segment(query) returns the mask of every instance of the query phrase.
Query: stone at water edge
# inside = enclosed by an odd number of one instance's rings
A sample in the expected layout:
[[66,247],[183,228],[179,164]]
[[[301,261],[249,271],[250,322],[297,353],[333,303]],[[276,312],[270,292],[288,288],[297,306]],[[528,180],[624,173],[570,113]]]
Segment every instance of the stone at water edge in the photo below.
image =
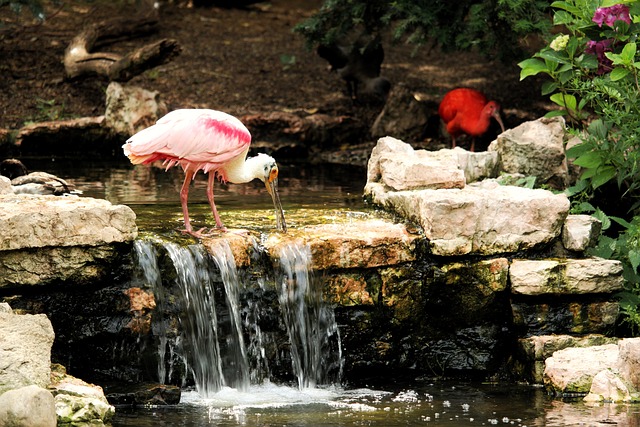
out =
[[381,183],[391,191],[396,191],[416,189],[461,188],[465,187],[465,178],[463,170],[459,168],[457,154],[451,150],[442,150],[435,152],[429,152],[425,150],[415,150],[409,145],[397,139],[390,137],[380,139],[372,151],[368,164],[367,183]]
[[619,358],[617,367],[623,379],[638,391],[640,391],[640,338],[626,338],[618,341],[619,351]]
[[50,365],[51,349],[54,339],[54,331],[50,321],[45,314],[32,315],[28,314],[20,315],[14,313],[5,307],[0,314],[0,394],[9,390],[31,385],[37,385],[44,388],[49,385],[51,369]]
[[167,106],[160,100],[159,93],[155,91],[149,91],[136,86],[127,85],[123,85],[117,82],[111,82],[108,86],[106,92],[106,102],[105,125],[117,133],[124,135],[132,135],[152,125],[160,118],[168,112]]
[[545,361],[544,384],[548,391],[560,396],[568,393],[587,394],[591,387],[592,381],[596,374],[603,370],[615,368],[619,353],[617,344],[607,344],[605,345],[583,348],[568,348],[557,351]]
[[21,195],[0,195],[0,229],[4,230],[0,238],[0,251],[4,251],[31,248],[59,246],[96,246],[134,240],[137,236],[136,216],[132,209],[124,205],[114,205],[106,200],[72,196],[68,197]]
[[632,400],[630,391],[626,385],[617,374],[610,370],[604,370],[597,373],[593,378],[591,386],[588,395],[584,397],[584,401],[589,402],[599,402],[603,401],[610,402],[627,402]]
[[101,425],[110,420],[115,413],[115,409],[107,400],[101,387],[84,381],[66,374],[66,370],[63,366],[54,364],[51,379],[51,383],[49,387],[54,396],[56,413],[59,423],[86,423],[89,425]]
[[0,427],[56,427],[57,421],[54,399],[51,393],[45,389],[35,385],[28,386],[8,391],[0,395]]
[[556,351],[571,347],[588,347],[606,344],[613,344],[617,343],[618,339],[609,337],[599,334],[592,334],[581,336],[561,335],[539,335],[518,339],[518,348],[515,362],[517,367],[522,373],[524,378],[534,384],[542,384],[546,359],[552,356]]

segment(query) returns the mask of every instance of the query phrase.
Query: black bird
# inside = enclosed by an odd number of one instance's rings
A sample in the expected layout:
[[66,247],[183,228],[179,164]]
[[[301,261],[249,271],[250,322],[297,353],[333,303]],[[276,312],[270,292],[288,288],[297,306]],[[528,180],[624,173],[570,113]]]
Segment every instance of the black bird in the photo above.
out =
[[28,170],[20,160],[16,159],[5,159],[0,164],[0,175],[4,176],[10,179],[12,188],[15,194],[63,195],[68,194],[81,194],[81,192],[75,189],[73,185],[54,175],[44,172],[34,172],[28,173]]
[[391,86],[389,80],[380,76],[381,70],[381,65],[384,60],[384,52],[379,35],[373,36],[364,33],[352,43],[335,43],[318,46],[317,51],[318,55],[329,62],[332,71],[336,71],[339,76],[346,81],[348,96],[354,101],[358,99],[360,95],[372,95],[380,100],[386,100]]

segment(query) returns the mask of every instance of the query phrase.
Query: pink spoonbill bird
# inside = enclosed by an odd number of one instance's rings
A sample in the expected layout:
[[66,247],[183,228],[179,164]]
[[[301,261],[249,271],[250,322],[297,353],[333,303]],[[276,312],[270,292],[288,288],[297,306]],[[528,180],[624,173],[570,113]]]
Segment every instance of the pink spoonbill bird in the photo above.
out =
[[133,164],[147,164],[162,160],[166,170],[179,164],[184,171],[185,176],[180,195],[185,226],[185,232],[199,238],[203,230],[193,231],[190,221],[187,207],[189,186],[199,169],[208,174],[207,196],[217,226],[221,231],[226,231],[215,206],[213,188],[216,176],[223,182],[246,183],[258,178],[264,182],[275,206],[277,229],[286,232],[286,225],[277,187],[278,179],[278,166],[272,157],[261,153],[254,157],[246,158],[251,141],[250,133],[240,120],[224,112],[206,109],[180,109],[168,113],[154,124],[130,137],[123,146],[124,153]]

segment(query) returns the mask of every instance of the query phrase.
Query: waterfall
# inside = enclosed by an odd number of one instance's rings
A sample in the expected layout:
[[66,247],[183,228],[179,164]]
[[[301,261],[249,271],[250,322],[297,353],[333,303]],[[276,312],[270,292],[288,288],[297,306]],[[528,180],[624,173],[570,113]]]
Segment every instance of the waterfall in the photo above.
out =
[[[212,396],[226,386],[247,392],[251,385],[271,380],[269,361],[275,357],[278,372],[282,372],[289,360],[299,389],[310,388],[323,384],[332,384],[340,380],[342,372],[342,358],[340,337],[332,308],[323,302],[321,284],[310,271],[311,253],[308,246],[287,245],[281,251],[274,281],[269,278],[274,277],[274,271],[259,271],[251,287],[241,281],[228,240],[221,239],[210,244],[210,254],[199,244],[183,246],[170,242],[139,240],[134,243],[136,258],[146,286],[152,289],[157,304],[153,314],[152,331],[158,343],[158,381],[176,383],[174,367],[182,362],[183,368],[178,370],[184,385],[187,371],[191,374],[198,394],[206,398]],[[282,352],[290,348],[290,354]],[[261,325],[268,327],[264,332]]]
[[229,369],[225,369],[228,375],[235,374],[234,380],[230,382],[233,386],[243,391],[247,390],[250,384],[249,369],[246,346],[244,341],[241,316],[240,297],[241,283],[238,277],[235,261],[231,249],[227,240],[221,240],[216,242],[212,246],[212,256],[220,272],[225,291],[226,305],[229,311],[230,329],[230,336],[234,339],[227,339],[226,341],[229,346],[228,352],[230,355]]
[[[291,353],[293,369],[300,389],[313,387],[330,382],[339,381],[342,374],[342,360],[340,336],[333,311],[323,300],[321,283],[315,279],[310,270],[311,260],[311,252],[308,245],[287,244],[280,251],[280,263],[282,270],[279,291],[279,301],[291,344]],[[332,352],[332,345],[336,351]]]

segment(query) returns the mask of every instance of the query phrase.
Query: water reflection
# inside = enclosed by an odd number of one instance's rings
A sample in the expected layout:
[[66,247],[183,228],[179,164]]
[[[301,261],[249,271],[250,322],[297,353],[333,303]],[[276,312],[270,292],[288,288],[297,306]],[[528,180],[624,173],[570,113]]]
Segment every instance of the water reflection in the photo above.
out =
[[[87,197],[104,198],[115,204],[126,204],[134,210],[138,217],[137,223],[141,231],[167,235],[183,229],[183,218],[180,205],[179,194],[184,177],[180,168],[173,168],[166,172],[159,168],[143,166],[132,166],[126,158],[117,160],[111,159],[82,161],[63,159],[32,159],[22,159],[30,170],[43,170],[57,175],[72,182]],[[280,168],[279,189],[288,225],[294,228],[303,224],[348,220],[350,215],[365,214],[372,211],[361,200],[366,177],[364,168],[330,165],[295,165],[281,164]],[[245,184],[224,184],[217,181],[214,189],[215,199],[223,223],[229,228],[244,228],[266,231],[275,230],[275,219],[272,202],[262,182],[256,181]],[[215,226],[206,197],[206,175],[198,174],[189,193],[189,210],[195,228]]]
[[271,384],[253,386],[245,393],[228,387],[206,400],[192,392],[186,392],[179,407],[159,408],[118,409],[112,426],[149,426],[164,425],[233,427],[240,426],[323,426],[340,427],[361,425],[392,427],[412,425],[439,426],[489,426],[494,425],[527,427],[542,426],[549,427],[617,425],[626,427],[637,426],[640,421],[638,405],[601,404],[595,407],[580,403],[566,403],[549,398],[542,389],[523,386],[454,384],[450,383],[415,384],[410,388],[402,388],[391,391],[383,391],[366,388],[352,389],[330,388],[301,389]]

